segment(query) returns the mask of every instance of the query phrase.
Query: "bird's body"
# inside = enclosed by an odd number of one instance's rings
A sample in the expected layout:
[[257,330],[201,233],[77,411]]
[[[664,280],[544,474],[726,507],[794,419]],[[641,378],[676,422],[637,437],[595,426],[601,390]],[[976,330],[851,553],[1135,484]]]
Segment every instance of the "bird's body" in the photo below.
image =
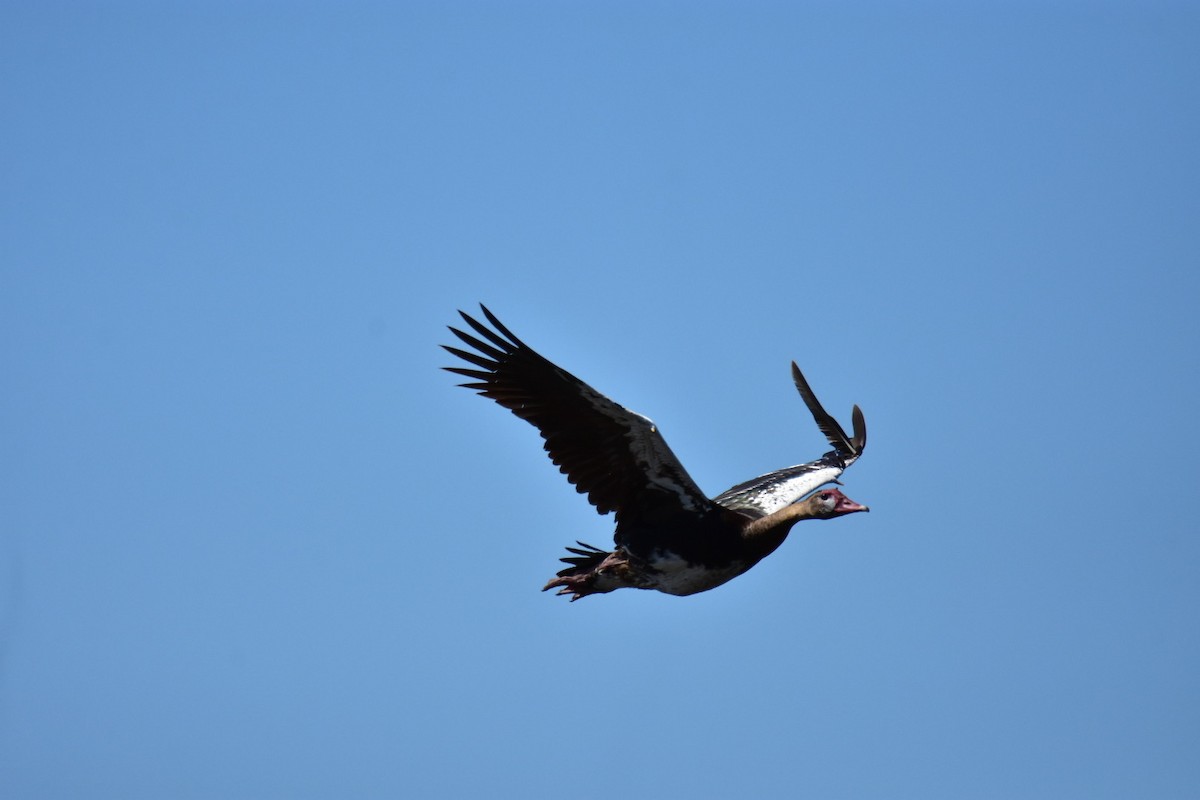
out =
[[623,588],[653,589],[678,596],[709,590],[747,571],[784,541],[794,523],[804,519],[826,519],[867,510],[835,489],[825,489],[798,503],[794,501],[837,478],[861,453],[865,444],[865,423],[857,405],[853,412],[854,436],[848,436],[820,405],[794,362],[792,376],[813,417],[835,449],[818,460],[763,475],[709,500],[690,478],[651,420],[620,406],[530,349],[485,308],[481,309],[494,330],[460,311],[464,320],[482,339],[451,327],[452,332],[475,351],[445,347],[476,368],[446,367],[474,381],[463,385],[503,405],[539,429],[551,459],[601,513],[616,512],[615,550],[607,551],[582,544],[562,560],[570,565],[545,586],[576,598]]
[[768,517],[753,518],[740,512],[719,508],[702,518],[655,525],[641,533],[618,527],[615,536],[617,550],[608,552],[579,543],[581,548],[568,548],[575,556],[561,559],[573,566],[559,572],[544,588],[560,588],[559,594],[573,594],[572,599],[625,587],[653,589],[672,595],[691,595],[714,588],[744,573],[782,544],[795,523],[805,519],[826,519],[868,509],[852,501],[835,488],[819,492]]

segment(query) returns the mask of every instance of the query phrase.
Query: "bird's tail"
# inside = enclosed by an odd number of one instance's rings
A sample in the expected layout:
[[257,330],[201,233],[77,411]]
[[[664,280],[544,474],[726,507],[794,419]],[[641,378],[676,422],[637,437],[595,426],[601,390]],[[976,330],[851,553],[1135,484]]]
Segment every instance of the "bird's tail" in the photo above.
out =
[[543,592],[552,588],[559,588],[558,595],[570,594],[573,601],[590,594],[605,593],[618,587],[602,587],[597,585],[596,578],[601,567],[614,553],[577,541],[578,547],[567,547],[567,552],[574,554],[559,559],[570,566],[559,571],[556,577],[552,579],[543,588]]

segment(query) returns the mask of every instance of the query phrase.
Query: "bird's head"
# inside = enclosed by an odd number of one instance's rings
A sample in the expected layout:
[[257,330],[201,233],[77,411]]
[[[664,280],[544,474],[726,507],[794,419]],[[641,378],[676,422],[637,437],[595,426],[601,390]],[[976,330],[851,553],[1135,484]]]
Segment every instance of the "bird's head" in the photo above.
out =
[[804,501],[809,504],[812,517],[819,519],[830,519],[852,513],[869,511],[869,507],[857,503],[835,488],[820,489]]

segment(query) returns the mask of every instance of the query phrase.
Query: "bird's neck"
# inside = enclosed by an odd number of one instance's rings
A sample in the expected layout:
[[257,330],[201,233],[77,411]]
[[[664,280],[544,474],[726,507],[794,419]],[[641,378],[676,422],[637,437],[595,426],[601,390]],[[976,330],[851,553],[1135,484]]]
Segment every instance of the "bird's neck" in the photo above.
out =
[[812,518],[812,511],[807,503],[790,504],[772,513],[749,522],[742,531],[742,538],[752,549],[763,551],[760,558],[775,550],[786,538],[792,527],[800,520]]

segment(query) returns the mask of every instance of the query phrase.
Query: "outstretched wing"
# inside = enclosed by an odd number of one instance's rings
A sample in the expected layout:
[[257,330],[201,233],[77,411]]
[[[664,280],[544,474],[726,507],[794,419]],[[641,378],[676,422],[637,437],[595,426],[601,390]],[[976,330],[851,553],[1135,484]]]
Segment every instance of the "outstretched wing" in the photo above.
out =
[[665,442],[652,421],[617,404],[531,349],[511,333],[485,306],[480,307],[492,329],[462,311],[458,312],[478,337],[452,327],[451,331],[473,351],[443,345],[444,349],[476,367],[445,367],[450,371],[473,380],[463,385],[507,408],[540,430],[549,456],[581,494],[585,493],[600,514],[616,511],[619,520],[624,513],[651,508],[699,513],[713,508]]
[[793,466],[760,476],[730,488],[712,500],[719,505],[746,513],[754,517],[765,516],[794,502],[820,486],[834,481],[844,472],[844,466],[834,453],[830,453],[814,462]]
[[854,405],[852,411],[852,427],[855,435],[848,437],[840,425],[820,404],[797,364],[793,361],[791,365],[794,383],[819,428],[833,447],[833,453],[840,457],[843,468],[849,467],[862,453],[865,447],[866,440],[865,419],[859,406]]
[[824,410],[796,363],[792,362],[793,381],[819,428],[834,449],[815,461],[790,467],[760,476],[733,487],[713,499],[717,504],[756,516],[764,516],[786,506],[826,483],[834,482],[862,453],[866,442],[865,420],[860,408],[855,404],[852,411],[853,436],[848,436],[838,422]]

